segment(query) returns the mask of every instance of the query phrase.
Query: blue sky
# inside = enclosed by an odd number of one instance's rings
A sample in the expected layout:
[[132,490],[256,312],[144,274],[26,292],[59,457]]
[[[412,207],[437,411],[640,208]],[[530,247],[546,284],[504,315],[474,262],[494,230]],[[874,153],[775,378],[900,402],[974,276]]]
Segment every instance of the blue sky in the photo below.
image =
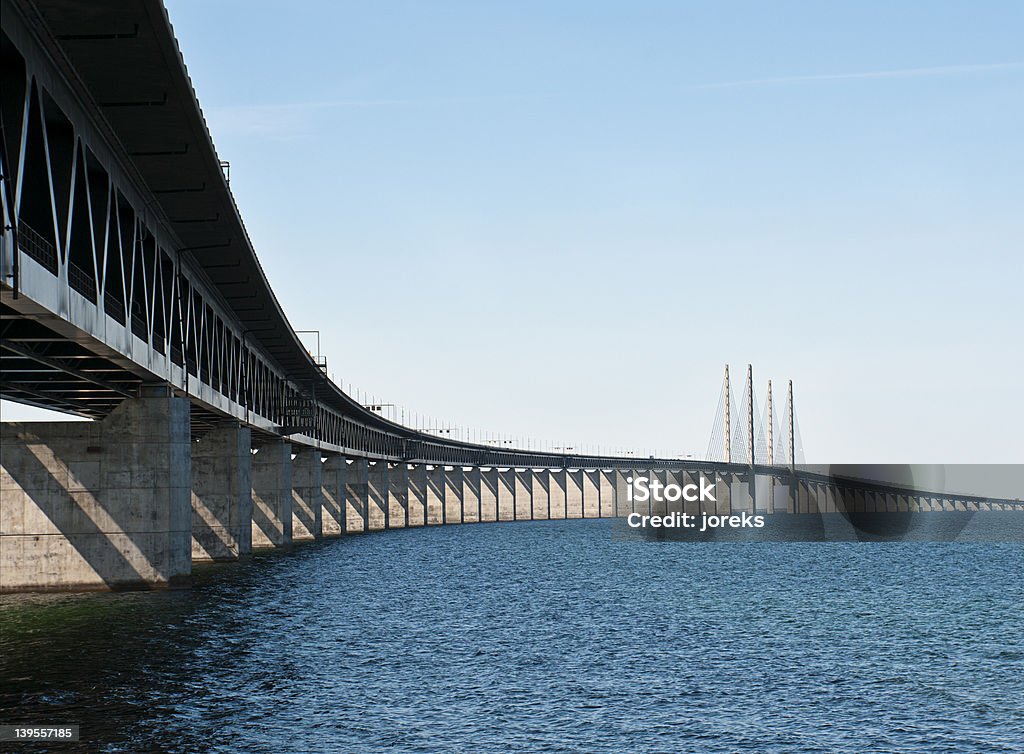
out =
[[296,329],[319,328],[332,373],[378,396],[454,423],[558,442],[704,453],[725,362],[741,374],[752,361],[759,390],[767,378],[794,379],[807,459],[822,462],[1014,462],[1024,458],[1024,421],[1021,281],[1024,232],[1024,7],[1021,3],[589,2],[307,2],[286,13],[278,3],[171,1],[168,9],[221,158],[231,162],[232,186],[264,267]]

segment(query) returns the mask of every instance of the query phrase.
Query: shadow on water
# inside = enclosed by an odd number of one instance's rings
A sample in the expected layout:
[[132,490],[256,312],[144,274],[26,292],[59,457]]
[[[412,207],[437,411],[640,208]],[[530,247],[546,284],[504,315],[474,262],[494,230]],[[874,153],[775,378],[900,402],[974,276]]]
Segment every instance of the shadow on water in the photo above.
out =
[[[224,667],[246,664],[255,644],[248,622],[260,618],[237,607],[261,602],[273,612],[275,591],[263,592],[267,575],[274,581],[288,564],[307,560],[334,542],[276,551],[262,551],[238,563],[194,564],[192,589],[117,593],[95,592],[76,594],[14,594],[0,596],[0,721],[6,724],[41,722],[82,725],[82,744],[53,744],[55,751],[94,751],[96,740],[104,741],[107,751],[170,750],[171,742],[154,743],[165,738],[167,722],[181,715],[181,701],[202,692],[202,680],[193,675],[196,663],[212,650]],[[198,751],[207,748],[200,737],[191,742],[187,728],[177,731],[173,750]],[[46,751],[46,743],[32,743],[32,751]]]

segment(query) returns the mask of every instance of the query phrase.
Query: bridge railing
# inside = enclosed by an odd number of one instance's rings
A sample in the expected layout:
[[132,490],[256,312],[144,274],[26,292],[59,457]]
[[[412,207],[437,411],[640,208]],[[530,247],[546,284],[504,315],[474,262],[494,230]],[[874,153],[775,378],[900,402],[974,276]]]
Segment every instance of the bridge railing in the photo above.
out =
[[21,219],[18,223],[18,246],[25,254],[39,263],[52,274],[57,275],[59,268],[57,251],[53,244],[41,234]]

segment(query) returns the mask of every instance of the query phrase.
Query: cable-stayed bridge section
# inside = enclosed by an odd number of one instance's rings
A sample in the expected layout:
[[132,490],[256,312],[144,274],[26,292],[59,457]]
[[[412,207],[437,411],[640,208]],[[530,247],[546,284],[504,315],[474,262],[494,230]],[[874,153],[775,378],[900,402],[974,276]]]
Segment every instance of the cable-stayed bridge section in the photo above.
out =
[[[275,297],[242,223],[163,5],[153,0],[78,2],[71,0],[1,0],[0,101],[3,232],[0,255],[0,394],[3,398],[86,417],[94,422],[3,423],[0,463],[0,590],[151,587],[186,583],[193,560],[231,560],[259,547],[356,531],[474,521],[616,516],[632,510],[626,480],[641,473],[686,484],[703,474],[712,477],[727,510],[827,508],[830,480],[801,472],[790,464],[751,450],[746,462],[713,434],[712,448],[728,447],[729,454],[703,461],[537,452],[452,441],[403,426],[364,408],[329,379],[324,364],[310,356]],[[916,500],[915,491],[882,485],[876,492]],[[767,496],[756,494],[755,476],[770,480]]]

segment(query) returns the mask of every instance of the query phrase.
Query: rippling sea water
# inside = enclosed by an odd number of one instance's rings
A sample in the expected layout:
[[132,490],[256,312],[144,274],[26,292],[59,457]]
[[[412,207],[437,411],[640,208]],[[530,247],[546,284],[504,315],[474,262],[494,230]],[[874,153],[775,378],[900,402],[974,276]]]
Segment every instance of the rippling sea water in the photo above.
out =
[[356,536],[259,555],[242,564],[197,568],[194,589],[181,592],[0,597],[0,721],[80,723],[83,743],[54,745],[53,750],[128,752],[897,752],[1023,752],[1024,735],[1024,546],[1017,544],[908,543],[718,544],[612,541],[610,521],[567,521],[441,527]]

